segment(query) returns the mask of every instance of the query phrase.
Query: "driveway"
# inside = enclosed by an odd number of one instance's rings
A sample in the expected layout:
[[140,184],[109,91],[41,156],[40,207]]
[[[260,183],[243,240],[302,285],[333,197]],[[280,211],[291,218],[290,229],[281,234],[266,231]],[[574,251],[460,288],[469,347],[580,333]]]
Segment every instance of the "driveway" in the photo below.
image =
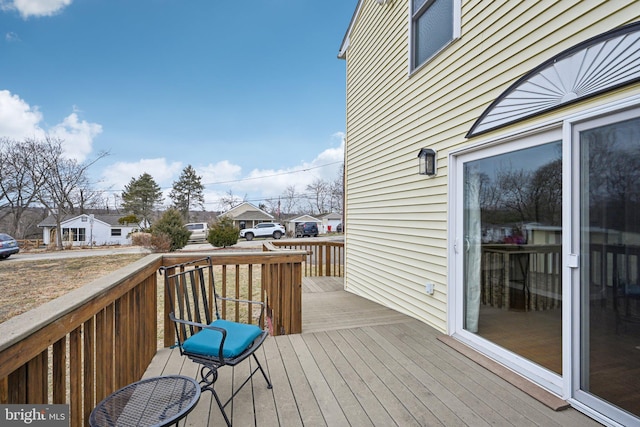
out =
[[53,259],[86,257],[112,255],[134,253],[151,253],[148,249],[136,246],[131,247],[127,246],[123,246],[121,247],[85,249],[78,249],[57,251],[35,252],[22,252],[11,256],[7,259],[0,261],[0,266],[13,262],[38,260]]

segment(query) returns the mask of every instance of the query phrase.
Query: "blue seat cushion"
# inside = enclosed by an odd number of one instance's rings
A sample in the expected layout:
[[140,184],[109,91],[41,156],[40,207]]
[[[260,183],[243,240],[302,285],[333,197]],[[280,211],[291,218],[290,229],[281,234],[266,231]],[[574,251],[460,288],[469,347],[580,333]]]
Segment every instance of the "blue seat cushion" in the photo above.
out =
[[[216,320],[209,325],[226,330],[227,333],[223,348],[223,357],[228,358],[232,358],[241,354],[257,337],[261,335],[262,331],[258,326],[233,322],[225,320]],[[190,337],[183,344],[183,349],[187,352],[201,355],[218,357],[219,353],[220,344],[222,340],[222,333],[218,331],[208,329],[204,329]]]

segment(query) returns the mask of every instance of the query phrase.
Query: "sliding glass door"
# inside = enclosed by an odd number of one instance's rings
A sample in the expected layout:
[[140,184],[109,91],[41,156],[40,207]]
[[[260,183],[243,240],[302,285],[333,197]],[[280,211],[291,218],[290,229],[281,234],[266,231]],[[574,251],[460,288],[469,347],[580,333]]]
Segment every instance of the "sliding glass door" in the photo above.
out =
[[463,267],[461,278],[463,308],[462,329],[480,340],[489,342],[513,360],[524,359],[558,377],[562,374],[562,269],[561,263],[562,233],[562,144],[557,133],[542,135],[462,156],[458,164],[461,175],[462,199],[462,250],[459,254]]
[[453,261],[452,275],[455,279],[453,321],[455,335],[475,348],[595,415],[614,420],[623,425],[637,425],[640,415],[640,108],[607,114],[593,114],[593,118],[565,122],[563,128],[515,138],[453,156]]
[[640,414],[640,118],[633,118],[631,114],[627,113],[593,121],[574,127],[574,151],[579,154],[579,165],[575,174],[580,186],[574,190],[579,193],[579,207],[576,221],[579,225],[580,271],[576,287],[579,294],[579,321],[580,325],[579,344],[575,356],[577,397],[582,401],[624,424],[636,421]]

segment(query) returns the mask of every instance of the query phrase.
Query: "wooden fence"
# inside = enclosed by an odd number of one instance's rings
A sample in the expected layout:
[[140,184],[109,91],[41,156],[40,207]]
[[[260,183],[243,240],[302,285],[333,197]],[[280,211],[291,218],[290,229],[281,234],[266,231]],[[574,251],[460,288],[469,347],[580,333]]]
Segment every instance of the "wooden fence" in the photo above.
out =
[[40,247],[44,246],[44,241],[41,239],[17,239],[18,245],[21,249],[29,249],[40,248]]

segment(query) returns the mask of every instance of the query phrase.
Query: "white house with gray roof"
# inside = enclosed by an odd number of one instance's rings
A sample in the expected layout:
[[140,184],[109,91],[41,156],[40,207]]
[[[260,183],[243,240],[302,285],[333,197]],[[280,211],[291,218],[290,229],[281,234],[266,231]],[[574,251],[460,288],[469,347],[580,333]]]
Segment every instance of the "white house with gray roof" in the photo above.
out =
[[[67,216],[62,220],[61,225],[63,240],[63,245],[82,246],[131,245],[131,233],[138,228],[137,224],[120,224],[118,220],[124,215],[118,214],[83,214],[75,216]],[[43,238],[45,245],[55,243],[55,239],[57,227],[54,215],[50,215],[37,226],[43,228]]]

